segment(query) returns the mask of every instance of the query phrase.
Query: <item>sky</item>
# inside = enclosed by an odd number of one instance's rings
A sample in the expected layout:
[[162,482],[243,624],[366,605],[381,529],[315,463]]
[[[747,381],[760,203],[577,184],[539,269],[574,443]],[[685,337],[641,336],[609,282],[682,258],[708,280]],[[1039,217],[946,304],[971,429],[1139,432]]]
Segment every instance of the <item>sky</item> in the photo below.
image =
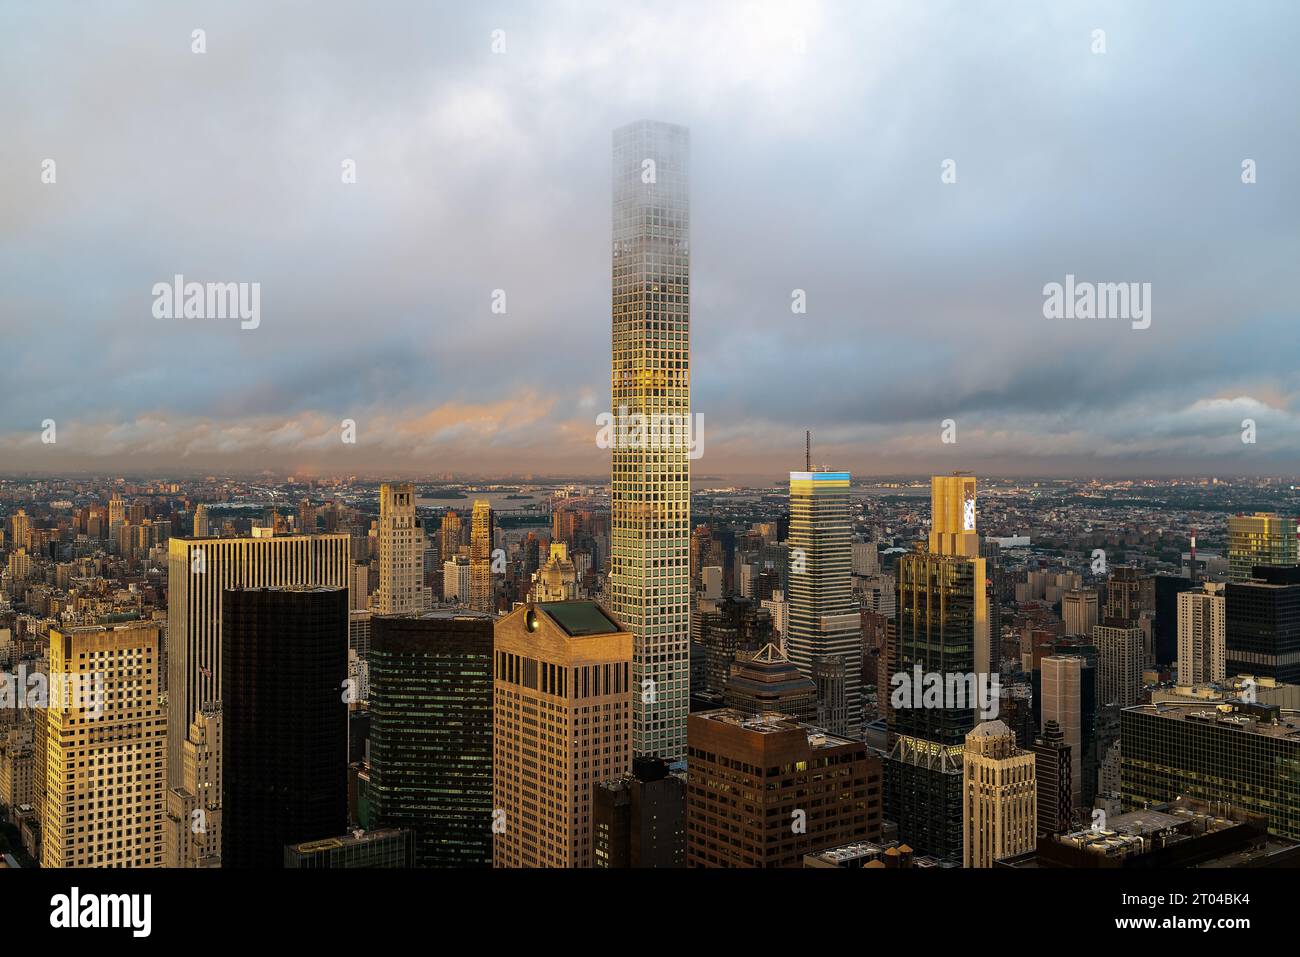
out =
[[[1300,269],[1299,7],[1291,3],[731,2],[224,2],[53,4],[0,3],[0,472],[287,472],[383,476],[608,475],[610,453],[594,441],[609,400],[611,130],[644,117],[691,128],[692,404],[704,427],[695,480],[769,481],[802,466],[804,429],[812,429],[815,463],[872,476],[969,470],[1002,475],[1296,474],[1300,457]],[[157,318],[153,286],[178,274],[194,281],[259,283],[261,320]],[[1150,284],[1150,327],[1123,318],[1047,318],[1044,286],[1076,281]],[[794,290],[804,290],[806,313],[792,311]]]

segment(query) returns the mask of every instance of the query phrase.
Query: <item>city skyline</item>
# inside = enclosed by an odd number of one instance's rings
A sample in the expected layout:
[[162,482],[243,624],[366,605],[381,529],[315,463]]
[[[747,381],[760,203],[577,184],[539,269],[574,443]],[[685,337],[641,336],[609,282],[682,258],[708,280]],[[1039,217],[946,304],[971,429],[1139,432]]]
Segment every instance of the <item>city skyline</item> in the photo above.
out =
[[[689,125],[694,136],[694,411],[704,418],[699,480],[770,479],[797,465],[803,428],[817,433],[819,457],[857,475],[929,474],[963,466],[987,475],[1285,474],[1300,446],[1287,276],[1297,243],[1295,185],[1283,173],[1297,137],[1286,117],[1287,31],[1265,29],[1265,7],[1223,21],[1197,6],[1175,21],[1109,4],[1087,11],[808,4],[798,12],[658,4],[597,19],[507,5],[451,22],[432,11],[414,14],[415,29],[324,5],[310,22],[242,5],[203,14],[206,51],[192,53],[190,12],[165,12],[117,44],[123,24],[89,10],[83,24],[104,42],[73,47],[56,17],[14,10],[13,55],[0,63],[0,77],[16,83],[37,57],[79,55],[80,67],[45,79],[40,108],[20,99],[0,162],[6,184],[0,282],[7,289],[10,400],[0,409],[0,472],[260,469],[400,477],[453,470],[470,474],[602,475],[595,418],[606,410],[608,130],[644,117]],[[235,321],[156,319],[151,289],[177,277],[261,284],[261,318],[255,329]],[[1044,287],[1076,275],[1081,282],[1150,282],[1151,325],[1044,317]],[[69,375],[60,343],[97,339]],[[204,72],[240,63],[243,75],[218,91]],[[195,118],[178,124],[158,121],[185,95]],[[435,57],[422,46],[421,16],[439,24]],[[113,76],[114,111],[97,111],[99,84]],[[867,62],[854,36],[889,39]],[[1236,65],[1253,67],[1249,90],[1238,89]],[[1258,163],[1258,180],[1242,183],[1242,161]],[[341,422],[355,422],[355,445],[340,441]],[[246,111],[243,95],[256,88],[264,107]],[[1253,443],[1242,442],[1243,421],[1257,425]],[[45,159],[54,160],[54,182],[41,182]]]

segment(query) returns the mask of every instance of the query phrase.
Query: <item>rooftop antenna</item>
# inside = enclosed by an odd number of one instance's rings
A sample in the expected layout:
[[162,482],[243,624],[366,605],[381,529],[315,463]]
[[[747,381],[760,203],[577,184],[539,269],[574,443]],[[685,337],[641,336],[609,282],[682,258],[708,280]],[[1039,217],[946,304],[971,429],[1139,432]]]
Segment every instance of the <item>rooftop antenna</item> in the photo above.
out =
[[805,434],[805,459],[806,471],[811,473],[811,433],[808,429]]

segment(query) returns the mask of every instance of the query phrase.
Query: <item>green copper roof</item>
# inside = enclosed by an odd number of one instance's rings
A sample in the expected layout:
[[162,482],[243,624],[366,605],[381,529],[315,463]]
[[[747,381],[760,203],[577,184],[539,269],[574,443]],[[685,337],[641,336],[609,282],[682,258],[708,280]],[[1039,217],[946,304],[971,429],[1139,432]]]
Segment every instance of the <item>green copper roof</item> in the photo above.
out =
[[603,612],[595,602],[585,601],[569,601],[540,603],[536,606],[560,625],[570,637],[578,637],[605,634],[621,631],[621,627]]

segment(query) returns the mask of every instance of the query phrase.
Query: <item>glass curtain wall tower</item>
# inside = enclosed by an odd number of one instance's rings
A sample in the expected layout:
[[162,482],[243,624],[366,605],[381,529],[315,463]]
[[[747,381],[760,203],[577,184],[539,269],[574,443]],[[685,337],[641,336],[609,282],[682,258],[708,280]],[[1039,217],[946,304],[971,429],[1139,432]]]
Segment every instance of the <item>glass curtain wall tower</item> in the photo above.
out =
[[[642,120],[613,131],[612,343],[612,411],[617,429],[612,446],[611,518],[612,542],[610,585],[611,612],[633,635],[633,753],[638,756],[657,755],[671,762],[684,759],[689,698],[690,448],[673,434],[690,422],[689,329],[690,303],[688,167],[690,134],[684,126]],[[669,435],[650,426],[651,422],[670,423]]]

